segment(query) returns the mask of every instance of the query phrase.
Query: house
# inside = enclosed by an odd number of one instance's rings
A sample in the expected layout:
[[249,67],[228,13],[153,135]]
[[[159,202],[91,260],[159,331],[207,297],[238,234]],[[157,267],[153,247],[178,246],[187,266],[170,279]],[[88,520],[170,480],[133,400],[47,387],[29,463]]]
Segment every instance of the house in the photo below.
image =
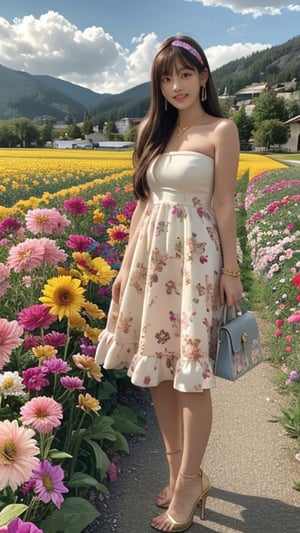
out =
[[252,99],[258,96],[265,90],[269,87],[269,86],[268,82],[262,82],[260,83],[253,83],[250,85],[246,86],[240,90],[235,93],[237,107],[240,107],[242,105],[246,105],[251,103]]
[[78,140],[74,139],[70,140],[63,140],[57,139],[53,141],[53,148],[64,149],[91,149],[94,147],[92,142],[88,140]]
[[142,118],[130,118],[126,117],[116,121],[115,124],[118,131],[118,133],[123,135],[125,134],[131,129],[138,126],[142,120]]
[[294,152],[299,152],[300,150],[300,115],[298,115],[294,117],[284,123],[290,126],[290,136],[288,142],[284,145],[282,145],[283,148],[289,151]]

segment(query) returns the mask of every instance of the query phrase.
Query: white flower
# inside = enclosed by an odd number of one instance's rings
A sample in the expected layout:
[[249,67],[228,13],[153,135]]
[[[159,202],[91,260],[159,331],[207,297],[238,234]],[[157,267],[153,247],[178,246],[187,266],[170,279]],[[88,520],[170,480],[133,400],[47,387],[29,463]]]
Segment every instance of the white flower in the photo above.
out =
[[7,371],[0,375],[0,395],[3,395],[4,397],[11,396],[24,396],[25,394],[24,390],[25,386],[22,382],[22,378],[19,375],[17,371],[11,372],[12,371]]

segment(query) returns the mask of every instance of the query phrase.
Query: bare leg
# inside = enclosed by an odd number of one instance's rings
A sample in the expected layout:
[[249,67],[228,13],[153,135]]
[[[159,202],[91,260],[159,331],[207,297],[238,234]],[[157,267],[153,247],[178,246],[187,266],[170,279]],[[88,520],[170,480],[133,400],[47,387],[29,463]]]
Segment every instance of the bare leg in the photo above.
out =
[[159,495],[156,503],[161,506],[167,505],[170,501],[172,497],[177,479],[182,457],[182,408],[180,403],[179,394],[173,387],[173,381],[164,381],[157,386],[151,389],[152,398],[156,415],[166,451],[169,468],[169,486],[164,489]]
[[[176,521],[184,524],[190,515],[194,505],[203,490],[202,479],[198,474],[209,439],[212,423],[212,408],[210,391],[206,390],[201,393],[179,393],[180,403],[182,411],[183,421],[183,451],[182,462],[180,468],[181,473],[188,477],[178,476],[173,497],[168,510],[168,514]],[[172,531],[172,524],[168,518],[166,512],[154,518],[151,525],[157,529],[163,531]]]

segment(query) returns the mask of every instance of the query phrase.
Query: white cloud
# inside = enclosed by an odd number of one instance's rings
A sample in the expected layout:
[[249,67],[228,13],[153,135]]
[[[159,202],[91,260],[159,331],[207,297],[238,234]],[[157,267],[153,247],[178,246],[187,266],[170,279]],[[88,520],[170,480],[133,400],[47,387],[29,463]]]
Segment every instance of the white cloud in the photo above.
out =
[[229,46],[223,45],[219,45],[211,47],[205,50],[211,70],[211,72],[222,66],[234,60],[251,55],[252,53],[263,50],[272,46],[270,44],[252,43],[236,43]]
[[292,11],[300,11],[300,4],[291,4],[290,1],[280,0],[242,0],[244,1],[236,0],[184,0],[191,2],[195,1],[201,3],[205,6],[218,7],[222,7],[230,9],[236,13],[240,13],[244,15],[253,15],[255,18],[263,15],[281,15],[284,9]]
[[[149,81],[152,59],[159,45],[156,33],[142,34],[131,39],[132,50],[126,49],[101,27],[92,26],[81,30],[57,12],[49,11],[37,19],[32,15],[14,19],[12,24],[0,16],[0,63],[11,69],[24,71],[33,74],[45,74],[61,78],[73,83],[87,87],[99,93],[119,93],[143,83]],[[270,46],[258,43],[237,43],[230,46],[215,46],[206,50],[212,71],[230,61],[263,49]]]

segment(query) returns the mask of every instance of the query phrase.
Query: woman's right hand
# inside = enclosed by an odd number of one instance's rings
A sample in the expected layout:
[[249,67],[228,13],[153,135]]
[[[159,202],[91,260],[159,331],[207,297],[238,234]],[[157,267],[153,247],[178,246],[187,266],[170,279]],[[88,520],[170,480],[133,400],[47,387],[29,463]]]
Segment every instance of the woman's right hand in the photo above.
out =
[[128,277],[128,273],[123,270],[120,270],[112,285],[112,297],[113,301],[117,304],[119,304],[125,288]]

